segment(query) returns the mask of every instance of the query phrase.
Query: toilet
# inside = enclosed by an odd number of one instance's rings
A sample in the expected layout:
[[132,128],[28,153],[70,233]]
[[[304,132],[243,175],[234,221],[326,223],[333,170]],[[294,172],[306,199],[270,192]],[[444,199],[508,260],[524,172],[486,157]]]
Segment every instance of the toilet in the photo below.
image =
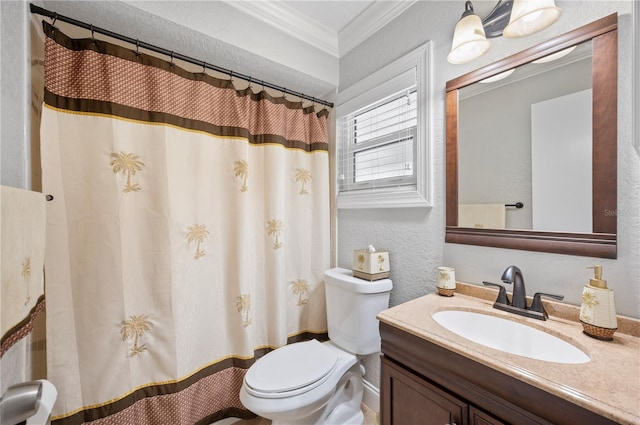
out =
[[244,406],[255,414],[272,421],[272,425],[354,424],[362,425],[364,419],[361,409],[364,367],[360,365],[356,355],[366,355],[380,352],[380,338],[376,314],[387,308],[392,284],[390,278],[371,282],[353,277],[351,269],[334,268],[325,272],[325,285],[329,341],[323,343],[313,340],[291,344],[274,350],[258,360],[247,371],[240,392],[240,399]]

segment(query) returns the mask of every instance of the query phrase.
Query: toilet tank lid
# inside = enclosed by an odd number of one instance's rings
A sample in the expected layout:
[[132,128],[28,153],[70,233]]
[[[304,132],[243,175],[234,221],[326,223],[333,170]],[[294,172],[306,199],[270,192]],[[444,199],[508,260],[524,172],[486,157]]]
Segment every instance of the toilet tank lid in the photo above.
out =
[[341,268],[334,268],[326,271],[325,274],[326,280],[325,284],[329,284],[328,280],[331,280],[331,284],[341,287],[352,292],[365,293],[378,293],[390,291],[393,285],[391,279],[382,279],[374,281],[370,281],[354,277],[352,270]]

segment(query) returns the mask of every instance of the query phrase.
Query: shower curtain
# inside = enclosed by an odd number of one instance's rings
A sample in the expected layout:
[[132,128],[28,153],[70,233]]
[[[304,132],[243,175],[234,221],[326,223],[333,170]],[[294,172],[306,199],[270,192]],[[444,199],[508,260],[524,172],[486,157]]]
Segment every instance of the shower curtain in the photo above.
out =
[[329,183],[327,110],[318,113],[295,102],[246,89],[237,91],[230,80],[217,79],[203,72],[189,72],[170,62],[92,38],[72,39],[45,22],[45,99],[41,128],[43,191],[54,198],[47,206],[46,277],[48,378],[56,385],[59,395],[53,413],[54,424],[206,424],[228,416],[253,417],[240,403],[238,393],[246,369],[259,357],[275,347],[310,338],[327,339],[323,275],[329,264]]

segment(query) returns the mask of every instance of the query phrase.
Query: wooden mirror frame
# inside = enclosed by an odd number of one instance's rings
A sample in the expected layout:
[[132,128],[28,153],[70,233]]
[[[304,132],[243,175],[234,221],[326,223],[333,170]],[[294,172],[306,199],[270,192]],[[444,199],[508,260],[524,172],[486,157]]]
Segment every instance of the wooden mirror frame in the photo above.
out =
[[[617,258],[616,234],[617,230],[617,113],[618,54],[617,14],[613,14],[449,81],[446,85],[446,229],[445,242],[452,243],[605,258]],[[572,46],[592,39],[593,119],[592,123],[593,191],[593,233],[579,233],[524,230],[468,228],[457,227],[458,219],[458,90],[468,85]]]

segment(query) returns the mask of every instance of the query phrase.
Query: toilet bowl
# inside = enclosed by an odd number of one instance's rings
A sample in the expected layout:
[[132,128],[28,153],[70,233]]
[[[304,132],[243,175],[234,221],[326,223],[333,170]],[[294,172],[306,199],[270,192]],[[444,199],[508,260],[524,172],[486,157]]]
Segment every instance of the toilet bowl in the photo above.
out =
[[240,400],[246,408],[260,416],[271,420],[273,425],[353,424],[361,425],[364,419],[360,407],[363,394],[363,369],[356,356],[378,352],[380,347],[380,340],[376,315],[388,307],[389,292],[392,286],[390,279],[372,282],[354,278],[350,270],[337,268],[329,270],[325,273],[328,333],[331,340],[323,343],[313,340],[287,345],[268,353],[248,369],[240,393]]
[[[355,356],[340,349],[330,342],[321,343],[315,340],[311,340],[286,346],[267,354],[248,371],[240,393],[241,402],[253,412],[271,420],[273,425],[282,424],[313,424],[318,423],[355,424],[362,423],[362,419],[357,417],[360,412],[360,401],[362,397],[362,373],[361,368]],[[351,401],[356,404],[355,409],[345,406],[330,418],[333,409],[324,409],[332,398],[336,404]],[[283,349],[288,349],[286,354]]]

